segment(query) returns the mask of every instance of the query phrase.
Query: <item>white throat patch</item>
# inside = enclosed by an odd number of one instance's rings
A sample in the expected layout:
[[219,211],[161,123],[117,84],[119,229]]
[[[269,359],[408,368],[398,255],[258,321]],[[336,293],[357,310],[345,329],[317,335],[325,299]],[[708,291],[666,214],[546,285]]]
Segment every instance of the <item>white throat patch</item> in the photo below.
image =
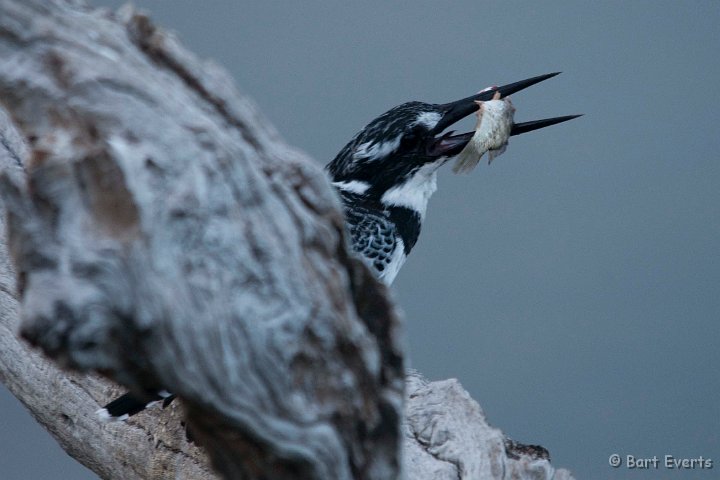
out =
[[425,164],[421,167],[409,178],[405,182],[386,191],[381,198],[382,203],[389,206],[397,206],[409,208],[417,212],[424,219],[428,201],[437,188],[437,170],[443,163],[445,159],[441,159],[434,162]]

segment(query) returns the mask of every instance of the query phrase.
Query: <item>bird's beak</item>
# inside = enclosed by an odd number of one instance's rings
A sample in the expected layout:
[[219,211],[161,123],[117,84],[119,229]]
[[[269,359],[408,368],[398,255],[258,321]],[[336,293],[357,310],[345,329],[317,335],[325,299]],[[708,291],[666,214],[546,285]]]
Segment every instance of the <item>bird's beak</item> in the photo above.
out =
[[[479,107],[476,101],[487,101],[492,99],[496,92],[500,92],[501,97],[505,97],[560,74],[562,72],[556,72],[548,74],[541,75],[502,86],[489,88],[469,97],[438,106],[444,113],[442,117],[431,133],[437,135],[451,125],[477,111]],[[449,132],[436,138],[428,145],[428,154],[435,156],[451,156],[459,154],[475,133],[470,132],[452,136],[453,132]],[[567,121],[576,118],[582,115],[570,115],[514,124],[510,135],[517,135]]]

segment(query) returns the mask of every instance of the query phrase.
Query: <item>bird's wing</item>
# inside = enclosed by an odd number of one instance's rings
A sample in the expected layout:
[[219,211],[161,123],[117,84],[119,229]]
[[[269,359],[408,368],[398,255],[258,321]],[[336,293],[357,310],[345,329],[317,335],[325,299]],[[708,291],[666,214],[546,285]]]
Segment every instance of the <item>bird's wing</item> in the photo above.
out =
[[365,208],[355,205],[351,208],[345,208],[346,221],[349,231],[353,250],[362,256],[366,263],[374,269],[379,278],[383,278],[392,261],[397,261],[398,257],[396,249],[402,248],[399,244],[396,231],[391,221],[385,216],[373,209]]

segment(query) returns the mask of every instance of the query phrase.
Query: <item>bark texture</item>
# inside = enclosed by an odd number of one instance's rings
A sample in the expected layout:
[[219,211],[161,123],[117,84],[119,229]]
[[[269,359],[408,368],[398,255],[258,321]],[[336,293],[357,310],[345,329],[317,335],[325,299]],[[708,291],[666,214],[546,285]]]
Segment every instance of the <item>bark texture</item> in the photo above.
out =
[[[435,471],[467,478],[551,478],[554,472],[544,451],[520,448],[486,425],[479,407],[455,382],[428,384],[414,376],[409,385],[407,420],[401,428],[404,378],[397,319],[384,287],[346,250],[339,204],[321,170],[305,156],[287,146],[218,66],[198,60],[143,15],[126,8],[117,13],[89,9],[77,1],[0,0],[0,101],[9,114],[0,113],[1,194],[7,210],[0,225],[8,241],[0,245],[0,378],[70,454],[104,478],[214,478],[203,451],[185,441],[179,419],[185,418],[216,471],[225,478],[395,479],[400,476],[400,444],[404,441],[406,478],[441,478]],[[122,389],[93,374],[66,373],[54,364],[80,372],[98,372],[137,392],[166,387],[183,400],[156,414],[138,415],[126,424],[102,425],[92,413]],[[13,336],[16,330],[56,363],[50,363]],[[461,424],[443,423],[460,415]]]
[[236,94],[228,77],[212,64],[200,62],[142,16],[127,10],[117,17],[58,2],[4,0],[0,14],[0,98],[28,143],[27,181],[8,173],[3,178],[10,253],[17,269],[17,290],[22,307],[21,335],[61,365],[80,371],[98,371],[138,392],[166,388],[183,398],[188,421],[199,444],[208,448],[214,467],[227,478],[396,478],[399,468],[398,451],[403,385],[402,358],[396,342],[396,319],[383,287],[344,249],[343,220],[332,191],[317,165],[285,145],[249,103]]
[[500,430],[489,425],[481,408],[455,379],[432,382],[427,381],[414,371],[407,376],[405,414],[403,425],[403,469],[406,479],[439,480],[492,479],[515,480],[573,480],[571,473],[565,469],[556,469],[551,465],[549,452],[541,446],[521,444],[506,437]]

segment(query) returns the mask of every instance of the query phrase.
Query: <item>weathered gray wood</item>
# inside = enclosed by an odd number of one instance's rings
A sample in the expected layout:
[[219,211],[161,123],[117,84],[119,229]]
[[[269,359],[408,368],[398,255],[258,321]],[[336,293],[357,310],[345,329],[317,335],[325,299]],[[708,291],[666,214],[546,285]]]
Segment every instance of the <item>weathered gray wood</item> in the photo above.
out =
[[128,10],[119,18],[74,8],[60,1],[3,1],[0,13],[0,98],[28,143],[27,182],[6,174],[3,183],[10,251],[18,271],[23,336],[60,364],[81,371],[97,370],[136,391],[166,387],[183,398],[188,421],[199,444],[206,446],[215,467],[227,478],[397,478],[403,382],[402,359],[396,340],[396,320],[384,289],[361,264],[345,252],[342,217],[335,196],[317,165],[285,145],[248,102],[236,95],[226,74],[212,64],[200,62],[143,17]]
[[554,469],[550,462],[549,453],[543,447],[520,444],[509,439],[498,429],[489,425],[479,404],[475,402],[456,380],[429,382],[416,373],[410,373],[407,377],[403,451],[404,472],[407,479],[449,480],[468,479],[539,480],[543,479],[572,480],[570,472],[564,469]]
[[[37,352],[32,350],[16,336],[19,323],[19,308],[14,269],[9,257],[6,242],[6,217],[4,207],[0,212],[0,379],[25,405],[38,422],[48,430],[68,453],[102,477],[110,479],[187,478],[206,480],[216,478],[209,469],[204,453],[192,444],[186,442],[180,423],[181,413],[179,406],[174,405],[161,413],[136,417],[126,424],[103,425],[93,413],[99,405],[122,392],[120,388],[94,375],[73,374],[60,369]],[[27,147],[4,111],[0,108],[0,169],[18,181],[23,181],[25,174],[23,164],[27,156]]]
[[[125,8],[117,15],[89,10],[77,1],[0,0],[0,99],[13,120],[0,116],[2,198],[8,211],[0,224],[9,241],[0,247],[0,378],[69,453],[104,478],[213,478],[202,450],[185,441],[179,419],[185,416],[216,469],[227,478],[398,478],[402,440],[406,479],[461,478],[567,478],[567,471],[554,471],[541,450],[512,444],[487,424],[478,405],[455,382],[426,383],[412,375],[408,390],[407,418],[400,432],[404,376],[396,318],[384,288],[344,248],[342,215],[324,175],[310,160],[286,145],[247,99],[237,94],[227,74],[213,64],[199,61],[144,16]],[[58,364],[80,371],[97,371],[137,391],[162,386],[179,394],[183,403],[134,417],[126,424],[101,425],[92,412],[122,390],[97,376],[63,372],[14,337],[17,329]]]

